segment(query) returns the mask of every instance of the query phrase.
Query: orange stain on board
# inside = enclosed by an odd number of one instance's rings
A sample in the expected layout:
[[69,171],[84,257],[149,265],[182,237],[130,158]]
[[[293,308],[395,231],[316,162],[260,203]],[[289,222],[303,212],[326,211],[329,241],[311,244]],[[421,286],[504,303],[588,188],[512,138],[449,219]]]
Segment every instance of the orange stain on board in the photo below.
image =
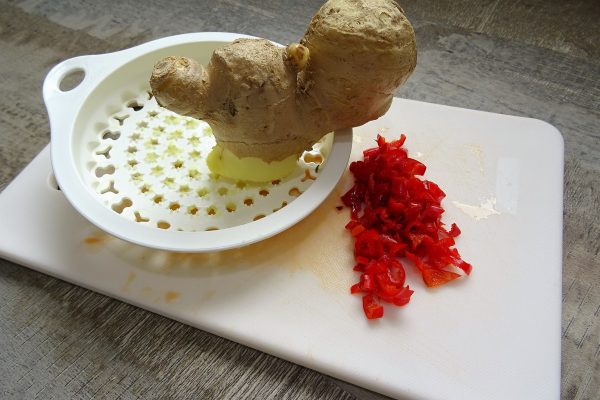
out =
[[89,236],[84,239],[84,243],[90,245],[98,245],[103,243],[103,239],[99,237],[93,236]]
[[164,299],[166,303],[170,303],[178,299],[181,295],[181,293],[173,291],[167,291],[164,295]]

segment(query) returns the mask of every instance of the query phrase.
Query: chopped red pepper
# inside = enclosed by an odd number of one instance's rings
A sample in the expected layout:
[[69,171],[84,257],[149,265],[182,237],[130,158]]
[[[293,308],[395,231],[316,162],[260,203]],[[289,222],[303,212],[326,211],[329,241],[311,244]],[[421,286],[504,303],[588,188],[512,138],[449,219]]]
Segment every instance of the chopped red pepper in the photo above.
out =
[[462,276],[452,270],[461,270],[468,275],[473,268],[470,264],[462,260],[456,248],[454,239],[462,233],[454,222],[448,231],[441,220],[444,210],[440,204],[445,195],[437,184],[420,178],[426,171],[426,166],[417,160],[411,159],[403,145],[407,137],[402,134],[399,140],[388,142],[381,136],[377,136],[377,146],[363,151],[363,160],[352,162],[349,168],[355,179],[354,185],[342,198],[343,204],[351,209],[351,220],[346,226],[355,240],[354,254],[357,263],[353,269],[361,274],[359,282],[351,287],[351,294],[363,293],[363,309],[368,319],[383,317],[383,308],[380,301],[402,306],[408,303],[413,292],[405,283],[405,269],[397,258],[407,257],[420,272],[428,288],[441,285]]

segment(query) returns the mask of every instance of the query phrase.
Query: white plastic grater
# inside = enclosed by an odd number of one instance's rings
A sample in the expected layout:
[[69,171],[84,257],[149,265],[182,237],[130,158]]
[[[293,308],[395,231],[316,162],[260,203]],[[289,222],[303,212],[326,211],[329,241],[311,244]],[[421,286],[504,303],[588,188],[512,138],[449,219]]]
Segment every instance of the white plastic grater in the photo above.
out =
[[[148,81],[154,63],[166,55],[186,55],[206,64],[213,51],[225,43],[246,36],[226,33],[202,33],[175,36],[151,42],[131,49],[104,55],[79,57],[64,61],[51,70],[44,83],[44,96],[50,119],[52,135],[52,160],[57,181],[68,199],[77,210],[98,227],[120,238],[149,247],[186,252],[212,251],[241,246],[269,237],[293,225],[314,210],[331,192],[346,167],[351,148],[351,129],[328,135],[300,158],[295,172],[285,179],[259,184],[231,180],[214,175],[207,168],[205,159],[215,143],[209,126],[202,121],[180,116],[158,106],[149,92]],[[59,86],[64,77],[76,71],[83,71],[86,76],[78,86],[69,91],[61,91]]]

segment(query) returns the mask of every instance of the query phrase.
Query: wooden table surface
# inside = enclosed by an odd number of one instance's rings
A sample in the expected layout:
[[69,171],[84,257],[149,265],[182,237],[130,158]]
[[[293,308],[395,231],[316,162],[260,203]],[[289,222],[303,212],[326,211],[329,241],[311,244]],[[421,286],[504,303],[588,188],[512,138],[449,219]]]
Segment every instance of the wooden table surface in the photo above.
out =
[[[562,399],[600,399],[600,1],[510,0],[406,0],[401,2],[416,30],[419,53],[418,68],[397,96],[436,103],[537,118],[550,122],[560,130],[565,138],[564,236],[562,356]],[[44,398],[99,398],[118,399],[151,398],[202,398],[377,399],[381,396],[318,373],[10,263],[0,259],[0,399]],[[74,56],[114,51],[168,35],[199,31],[230,31],[266,37],[281,43],[297,41],[322,1],[190,0],[169,2],[120,0],[101,1],[0,0],[0,190],[6,186],[49,141],[49,127],[41,96],[41,83],[48,70],[60,61]]]

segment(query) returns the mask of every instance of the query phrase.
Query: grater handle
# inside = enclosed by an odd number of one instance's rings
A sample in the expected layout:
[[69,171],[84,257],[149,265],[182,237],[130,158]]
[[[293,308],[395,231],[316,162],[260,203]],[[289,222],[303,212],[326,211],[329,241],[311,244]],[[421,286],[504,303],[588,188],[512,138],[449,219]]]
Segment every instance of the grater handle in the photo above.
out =
[[[106,74],[106,65],[110,60],[111,53],[103,55],[93,55],[81,56],[68,59],[58,64],[49,71],[43,83],[43,98],[49,113],[54,109],[64,104],[70,105],[79,103],[84,100],[89,93],[95,86]],[[62,90],[60,87],[62,81],[68,76],[77,72],[83,72],[85,77],[73,88],[69,90]]]

